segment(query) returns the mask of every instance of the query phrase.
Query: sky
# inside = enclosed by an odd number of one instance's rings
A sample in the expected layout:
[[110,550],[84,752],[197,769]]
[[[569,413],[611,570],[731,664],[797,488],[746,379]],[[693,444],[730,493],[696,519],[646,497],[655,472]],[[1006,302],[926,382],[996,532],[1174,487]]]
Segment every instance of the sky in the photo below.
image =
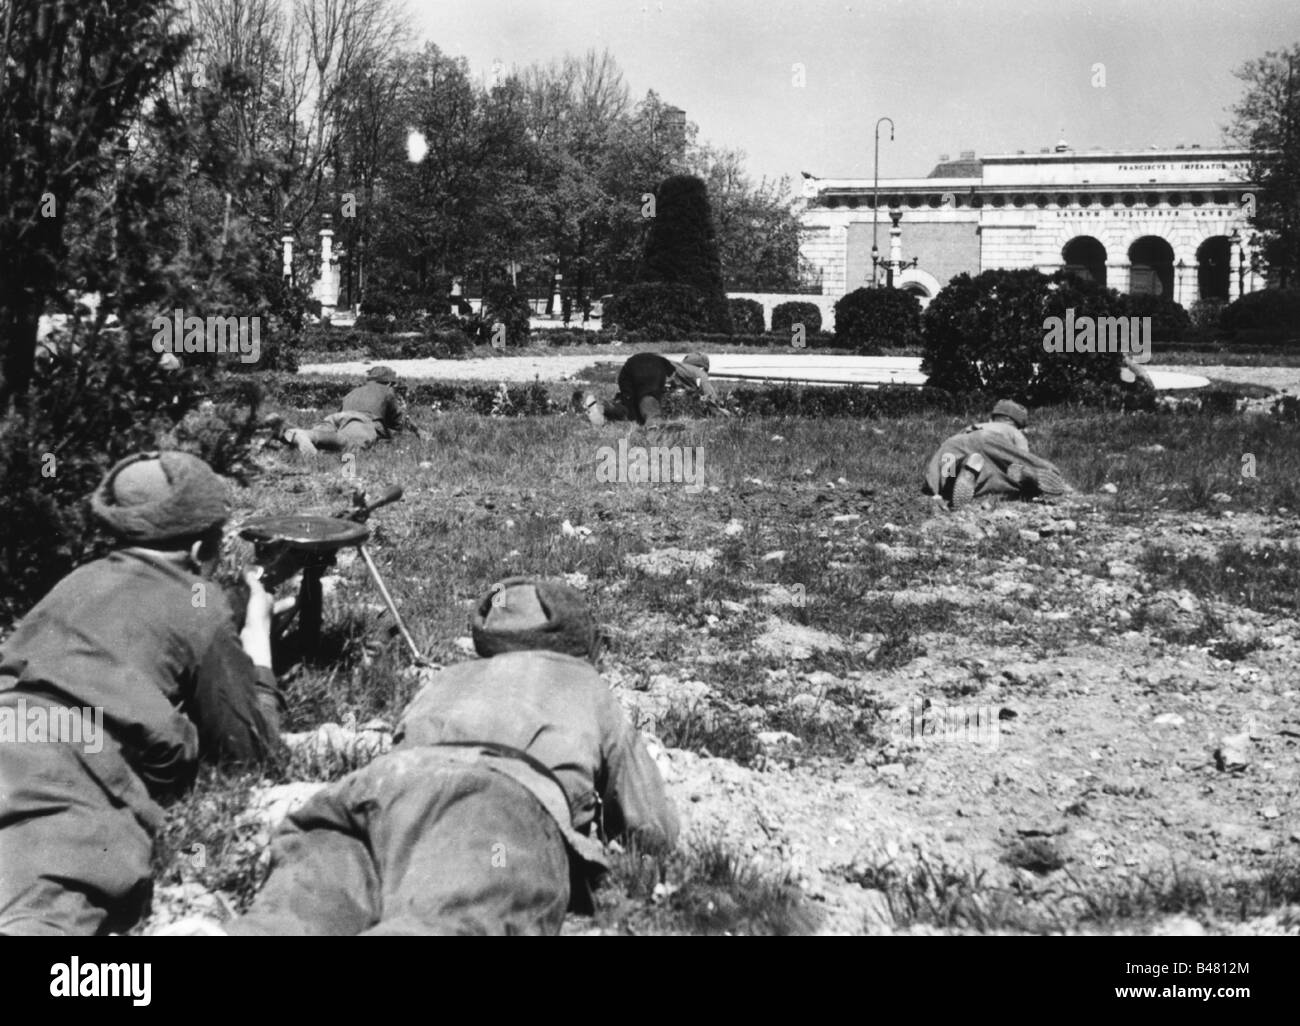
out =
[[1055,0],[680,0],[405,0],[416,36],[468,61],[472,73],[487,79],[496,60],[508,68],[608,48],[637,99],[651,88],[697,123],[701,140],[747,153],[746,167],[754,178],[790,176],[798,189],[802,170],[823,178],[872,177],[876,119],[888,115],[896,127],[892,143],[887,124],[880,126],[880,177],[925,177],[943,154],[1035,152],[1064,138],[1075,150],[1222,145],[1230,108],[1242,95],[1242,84],[1233,74],[1243,63],[1300,42],[1300,3],[1295,0],[1096,0],[1090,4]]

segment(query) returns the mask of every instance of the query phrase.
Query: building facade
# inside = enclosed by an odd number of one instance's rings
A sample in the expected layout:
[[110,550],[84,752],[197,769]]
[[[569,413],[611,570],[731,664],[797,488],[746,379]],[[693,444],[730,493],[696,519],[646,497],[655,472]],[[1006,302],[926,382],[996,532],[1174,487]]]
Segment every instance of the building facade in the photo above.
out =
[[1239,148],[1076,152],[1062,142],[1049,152],[979,157],[968,151],[952,162],[945,155],[929,177],[912,179],[852,179],[811,179],[805,181],[802,256],[821,280],[822,295],[835,297],[872,283],[885,284],[888,260],[895,260],[894,285],[915,292],[925,304],[956,274],[994,269],[1034,268],[1050,273],[1066,267],[1124,293],[1164,294],[1186,307],[1201,299],[1231,300],[1265,286],[1255,258],[1249,221],[1255,199],[1247,178],[1251,152]]

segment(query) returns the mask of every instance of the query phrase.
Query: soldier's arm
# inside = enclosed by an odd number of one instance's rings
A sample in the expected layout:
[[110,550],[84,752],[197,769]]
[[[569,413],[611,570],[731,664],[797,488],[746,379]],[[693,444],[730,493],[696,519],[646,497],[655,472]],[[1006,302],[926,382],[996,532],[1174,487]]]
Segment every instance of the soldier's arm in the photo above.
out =
[[607,835],[612,838],[623,836],[635,840],[643,851],[668,851],[676,845],[680,829],[678,816],[666,794],[662,778],[639,733],[631,724],[611,693],[606,691],[601,715],[603,732],[602,748],[605,756],[605,772],[598,784],[604,806],[604,824]]
[[238,638],[224,613],[200,663],[194,684],[193,715],[199,732],[201,756],[207,760],[245,764],[263,763],[280,750],[279,730],[285,704],[271,668],[269,636],[270,599],[258,584],[250,595],[246,624]]
[[412,420],[409,415],[406,405],[395,395],[390,393],[385,410],[385,422],[392,432],[403,429],[411,431],[419,440],[424,440],[424,434]]
[[691,365],[681,364],[677,366],[676,376],[679,380],[688,382],[698,390],[708,404],[721,411],[729,413],[722,404],[720,396],[706,372]]

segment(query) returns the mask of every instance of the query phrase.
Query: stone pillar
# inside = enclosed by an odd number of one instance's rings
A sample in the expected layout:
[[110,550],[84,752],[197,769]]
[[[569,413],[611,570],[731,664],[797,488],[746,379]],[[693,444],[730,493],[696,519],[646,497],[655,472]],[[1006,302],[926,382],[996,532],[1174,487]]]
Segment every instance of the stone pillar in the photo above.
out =
[[902,231],[900,222],[902,214],[901,209],[895,209],[888,212],[891,220],[888,263],[887,268],[887,282],[897,288],[897,278],[901,271],[902,258],[901,237]]
[[284,233],[281,238],[282,248],[282,277],[292,282],[293,270],[293,237],[290,226],[287,222],[284,227]]
[[1186,265],[1185,294],[1187,298],[1183,305],[1187,308],[1200,299],[1200,277],[1199,273],[1200,267],[1199,261],[1192,261]]
[[896,276],[902,261],[901,236],[902,232],[901,226],[895,225],[890,228],[890,241],[889,260],[891,265],[895,270]]
[[1131,264],[1127,261],[1107,262],[1107,286],[1123,294],[1127,294],[1131,286],[1130,274]]
[[563,277],[561,273],[557,272],[554,279],[554,291],[552,299],[552,314],[557,317],[561,315],[562,307],[562,283]]
[[320,275],[317,285],[317,297],[321,303],[321,318],[324,323],[329,323],[336,309],[338,300],[338,280],[337,269],[334,263],[332,247],[333,232],[331,215],[325,214],[324,225],[320,231]]

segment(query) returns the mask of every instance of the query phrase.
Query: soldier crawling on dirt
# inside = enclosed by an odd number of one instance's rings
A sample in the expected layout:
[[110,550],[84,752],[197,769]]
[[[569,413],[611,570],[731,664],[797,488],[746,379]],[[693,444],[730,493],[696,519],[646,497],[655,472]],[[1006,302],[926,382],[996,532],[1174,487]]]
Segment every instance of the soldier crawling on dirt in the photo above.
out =
[[594,666],[600,635],[581,595],[565,583],[516,577],[500,581],[479,603],[471,621],[474,645],[483,658],[433,673],[405,711],[392,750],[316,794],[290,815],[273,838],[271,874],[248,913],[224,925],[205,920],[183,920],[159,932],[168,935],[557,934],[567,911],[591,912],[590,887],[606,870],[602,841],[622,837],[646,852],[673,848],[680,828],[655,762]]
[[583,398],[583,406],[593,424],[600,426],[607,421],[633,421],[648,429],[659,421],[662,413],[661,402],[667,390],[680,385],[687,385],[697,389],[711,407],[726,415],[731,413],[722,404],[717,392],[708,377],[709,357],[700,353],[690,353],[679,364],[655,353],[638,353],[627,360],[618,374],[618,393],[612,401],[603,403],[588,392]]
[[945,440],[931,458],[926,469],[922,493],[942,497],[956,510],[985,495],[1003,495],[1029,499],[1040,496],[1055,497],[1065,494],[1067,487],[1058,470],[1052,463],[1031,453],[1023,429],[1027,426],[1028,412],[1025,407],[1011,400],[1003,399],[994,406],[990,420],[972,425]]
[[323,422],[310,429],[281,428],[282,420],[276,416],[268,420],[268,425],[278,432],[281,440],[295,446],[299,452],[314,453],[320,450],[335,452],[355,452],[369,448],[381,439],[389,439],[395,433],[407,427],[420,440],[425,436],[410,420],[394,389],[398,379],[396,373],[387,366],[375,366],[368,371],[366,383],[352,390],[343,399],[340,412],[327,416]]

